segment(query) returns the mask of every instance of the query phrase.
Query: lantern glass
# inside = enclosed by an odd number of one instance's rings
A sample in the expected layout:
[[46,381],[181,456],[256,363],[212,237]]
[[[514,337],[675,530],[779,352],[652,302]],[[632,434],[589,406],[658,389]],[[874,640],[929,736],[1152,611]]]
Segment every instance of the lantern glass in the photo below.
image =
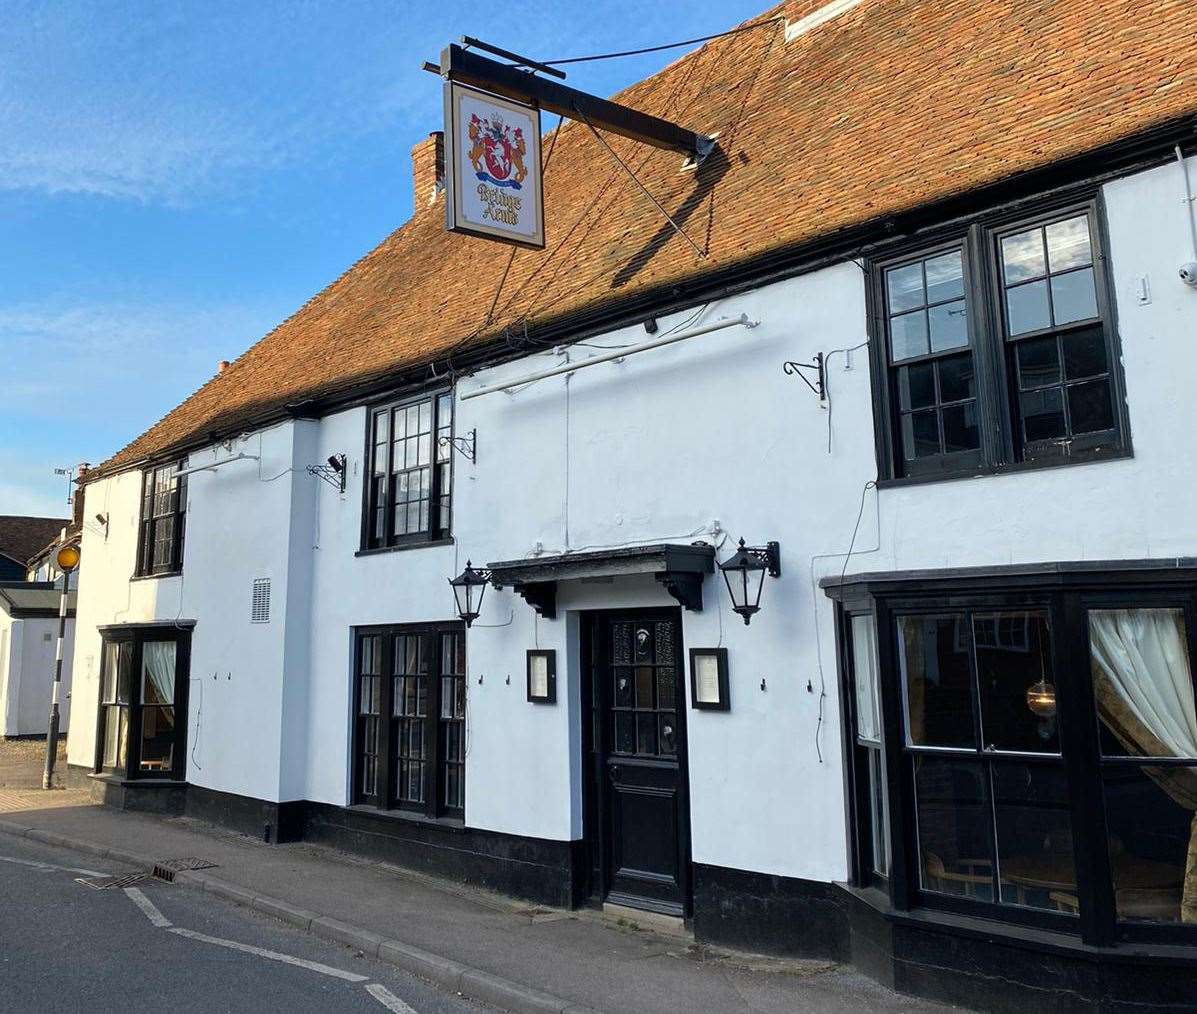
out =
[[455,598],[459,616],[468,628],[479,615],[481,604],[489,578],[488,572],[473,568],[471,562],[467,561],[466,567],[462,574],[450,581]]
[[731,598],[734,612],[742,616],[746,625],[750,623],[752,615],[759,611],[760,598],[768,565],[762,555],[747,548],[742,538],[736,553],[729,559],[720,565]]
[[1026,702],[1030,711],[1041,718],[1050,718],[1056,715],[1057,707],[1055,686],[1043,678],[1030,685],[1026,693]]

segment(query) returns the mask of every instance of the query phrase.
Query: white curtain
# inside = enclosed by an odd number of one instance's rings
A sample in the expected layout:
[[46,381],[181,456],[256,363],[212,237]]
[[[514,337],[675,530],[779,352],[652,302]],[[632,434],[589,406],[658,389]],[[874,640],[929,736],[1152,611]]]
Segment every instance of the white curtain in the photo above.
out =
[[1093,662],[1108,679],[1114,691],[1139,722],[1167,748],[1169,756],[1197,759],[1197,715],[1187,649],[1183,614],[1180,610],[1160,609],[1135,609],[1131,610],[1090,610],[1089,619]]
[[879,693],[877,683],[877,666],[873,632],[873,618],[870,614],[852,616],[852,637],[853,671],[856,698],[857,728],[858,738],[865,741],[880,743]]
[[143,672],[150,682],[157,696],[157,700],[151,700],[149,695],[143,690],[142,704],[157,703],[174,706],[175,657],[176,645],[174,641],[148,641],[143,644],[142,658]]

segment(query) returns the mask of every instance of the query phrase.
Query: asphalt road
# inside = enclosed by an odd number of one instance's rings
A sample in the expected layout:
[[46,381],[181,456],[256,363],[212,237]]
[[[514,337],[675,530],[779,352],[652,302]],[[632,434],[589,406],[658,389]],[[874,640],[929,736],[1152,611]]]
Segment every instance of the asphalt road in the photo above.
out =
[[212,1012],[364,1012],[368,1014],[483,1014],[490,1009],[441,990],[392,967],[197,890],[146,879],[126,889],[94,890],[75,881],[89,873],[123,874],[137,871],[105,860],[0,834],[0,1013],[131,1011]]

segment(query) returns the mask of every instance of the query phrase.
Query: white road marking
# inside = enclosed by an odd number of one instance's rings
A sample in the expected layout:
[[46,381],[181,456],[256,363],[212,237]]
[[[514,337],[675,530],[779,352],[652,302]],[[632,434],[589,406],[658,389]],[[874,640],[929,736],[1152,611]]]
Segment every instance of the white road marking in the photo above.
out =
[[365,986],[366,990],[385,1007],[396,1014],[418,1014],[415,1010],[401,999],[389,991],[384,985],[372,983]]
[[68,872],[81,874],[89,876],[103,876],[108,875],[97,871],[79,868],[63,867],[42,862],[17,858],[0,856],[0,861],[27,866],[42,872]]
[[178,927],[174,927],[169,931],[184,937],[224,947],[263,958],[305,968],[309,970],[355,983],[367,982],[368,977],[329,966],[250,945],[215,937]]
[[155,927],[168,928],[173,925],[158,909],[142,891],[135,887],[126,887],[124,892],[137,906]]

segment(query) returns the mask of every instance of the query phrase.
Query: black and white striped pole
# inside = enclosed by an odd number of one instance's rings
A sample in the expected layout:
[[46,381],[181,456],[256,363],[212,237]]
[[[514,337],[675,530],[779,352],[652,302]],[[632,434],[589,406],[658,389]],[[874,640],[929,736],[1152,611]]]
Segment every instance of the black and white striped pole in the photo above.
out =
[[61,548],[56,555],[56,562],[63,575],[63,585],[60,599],[59,620],[54,681],[52,685],[52,693],[47,740],[47,748],[43,778],[43,789],[50,789],[52,785],[59,732],[60,716],[59,701],[61,687],[68,597],[71,573],[77,568],[81,555],[77,547],[69,545]]

